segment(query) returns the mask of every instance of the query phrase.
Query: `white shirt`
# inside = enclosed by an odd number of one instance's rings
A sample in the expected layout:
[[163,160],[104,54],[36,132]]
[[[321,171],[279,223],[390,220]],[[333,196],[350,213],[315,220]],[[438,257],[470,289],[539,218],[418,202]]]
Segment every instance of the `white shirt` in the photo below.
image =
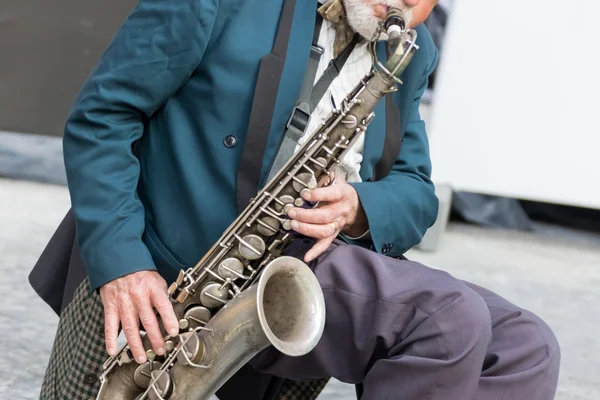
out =
[[[371,55],[367,43],[361,43],[355,47],[336,79],[330,85],[313,112],[308,126],[303,137],[299,141],[296,151],[316,129],[321,120],[325,118],[334,109],[331,100],[332,95],[338,108],[342,101],[369,71],[372,65]],[[336,176],[342,174],[348,182],[361,182],[360,173],[364,143],[364,133],[352,147],[336,171]],[[335,38],[335,29],[329,21],[324,20],[321,29],[318,42],[324,49],[318,67],[315,79],[315,84],[328,66],[333,57],[333,46]]]

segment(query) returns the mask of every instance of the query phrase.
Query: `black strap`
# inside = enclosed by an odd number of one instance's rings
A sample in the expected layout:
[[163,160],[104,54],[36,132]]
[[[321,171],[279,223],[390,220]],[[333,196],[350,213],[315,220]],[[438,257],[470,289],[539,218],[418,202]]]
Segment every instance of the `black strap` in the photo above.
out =
[[[373,170],[372,180],[377,181],[383,179],[388,175],[395,163],[399,155],[403,141],[403,135],[400,112],[399,108],[393,103],[393,93],[386,96],[385,112],[386,110],[386,131],[383,149],[381,158],[375,166]],[[390,54],[389,49],[386,45],[387,51],[387,58]]]
[[318,44],[318,42],[323,21],[322,16],[318,13],[317,13],[313,35],[311,50],[307,68],[300,93],[298,100],[298,104],[305,103],[309,106],[308,111],[312,111],[315,107],[311,107],[310,100],[315,77],[318,69],[319,62],[324,51],[323,47]]
[[375,166],[373,172],[373,181],[377,181],[382,179],[388,175],[396,161],[400,152],[403,140],[403,133],[401,130],[401,119],[399,109],[394,103],[392,94],[388,94],[386,97],[386,132],[383,150],[381,158]]
[[310,55],[306,71],[296,106],[295,106],[285,127],[285,131],[280,142],[276,155],[267,172],[267,182],[278,172],[293,154],[297,144],[309,123],[310,116],[315,107],[311,103],[311,93],[321,57],[324,51],[323,47],[318,45],[318,41],[323,20],[322,16],[317,12]]
[[284,3],[272,52],[261,59],[248,127],[237,176],[237,205],[239,213],[247,206],[249,201],[256,193],[259,183],[262,163],[261,162],[267,143],[276,100],[285,61],[291,30],[296,0],[288,0]]
[[276,156],[268,171],[267,181],[271,179],[283,166],[292,155],[300,139],[304,134],[307,127],[310,121],[310,116],[333,81],[338,77],[340,72],[359,40],[359,35],[356,34],[353,39],[339,55],[334,59],[330,63],[317,82],[313,85],[321,55],[323,54],[323,48],[317,44],[322,21],[321,15],[317,12],[317,20],[313,37],[313,43],[308,67],[304,79],[300,95],[297,104],[294,108],[289,119]]
[[310,116],[316,105],[311,102],[314,81],[318,68],[319,63],[324,50],[318,43],[323,19],[318,12],[313,36],[313,40],[308,64],[301,89],[299,97],[286,126],[285,138],[290,138],[297,142],[300,138],[309,122]]
[[355,34],[352,40],[340,54],[336,58],[331,61],[328,67],[313,88],[310,103],[313,110],[321,99],[324,94],[327,90],[332,82],[338,77],[341,70],[355,47],[359,40],[359,35]]

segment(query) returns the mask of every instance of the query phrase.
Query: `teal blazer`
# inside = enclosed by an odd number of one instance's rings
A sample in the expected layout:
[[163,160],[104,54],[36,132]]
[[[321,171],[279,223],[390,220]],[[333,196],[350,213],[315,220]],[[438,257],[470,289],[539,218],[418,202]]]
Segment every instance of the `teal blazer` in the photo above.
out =
[[[179,270],[194,266],[236,217],[236,178],[247,130],[260,59],[271,52],[284,0],[140,0],[117,33],[80,91],[65,124],[64,139],[64,158],[79,244],[93,290],[114,279],[136,271],[155,269],[169,282],[175,279]],[[392,171],[382,180],[369,182],[373,168],[381,156],[385,135],[385,113],[383,100],[376,108],[376,116],[366,133],[361,175],[363,182],[353,184],[368,218],[372,238],[352,243],[392,256],[399,256],[418,243],[436,218],[438,204],[430,178],[431,166],[425,126],[419,114],[419,103],[437,59],[437,51],[426,29],[421,25],[417,28],[419,49],[403,76],[404,83],[394,95],[395,103],[400,110],[403,145]],[[286,123],[298,97],[309,54],[317,5],[316,0],[302,0],[296,2],[286,56],[269,131],[268,144],[263,158],[255,161],[262,164],[263,178],[274,157]],[[382,43],[378,51],[384,56],[385,50]]]

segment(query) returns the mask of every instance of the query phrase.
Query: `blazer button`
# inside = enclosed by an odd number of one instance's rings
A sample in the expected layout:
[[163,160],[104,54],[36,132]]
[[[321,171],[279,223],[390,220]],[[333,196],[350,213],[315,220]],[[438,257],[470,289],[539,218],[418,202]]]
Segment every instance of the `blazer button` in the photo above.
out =
[[391,243],[384,243],[382,247],[382,253],[384,254],[388,254],[391,250],[393,246]]
[[233,135],[229,135],[224,139],[224,143],[226,147],[231,148],[235,147],[237,143],[237,138]]

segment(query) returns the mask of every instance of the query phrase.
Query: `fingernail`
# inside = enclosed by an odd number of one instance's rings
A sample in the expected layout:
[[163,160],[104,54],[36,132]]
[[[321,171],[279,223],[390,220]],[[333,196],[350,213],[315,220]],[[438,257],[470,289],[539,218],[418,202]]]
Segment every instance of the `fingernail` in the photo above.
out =
[[162,348],[162,347],[158,349],[156,353],[157,355],[161,356],[165,354],[165,348]]
[[111,347],[108,349],[108,353],[111,357],[112,356],[116,355],[116,349],[115,347]]
[[295,209],[291,209],[288,213],[288,216],[292,218],[295,218],[297,214],[296,210]]
[[174,328],[173,328],[169,330],[169,335],[172,337],[176,336],[179,332],[178,329]]
[[136,358],[136,359],[139,364],[142,364],[146,361],[146,357],[142,355],[141,355]]
[[291,220],[291,225],[292,229],[298,229],[299,227],[299,223],[297,221],[293,220],[292,222]]

